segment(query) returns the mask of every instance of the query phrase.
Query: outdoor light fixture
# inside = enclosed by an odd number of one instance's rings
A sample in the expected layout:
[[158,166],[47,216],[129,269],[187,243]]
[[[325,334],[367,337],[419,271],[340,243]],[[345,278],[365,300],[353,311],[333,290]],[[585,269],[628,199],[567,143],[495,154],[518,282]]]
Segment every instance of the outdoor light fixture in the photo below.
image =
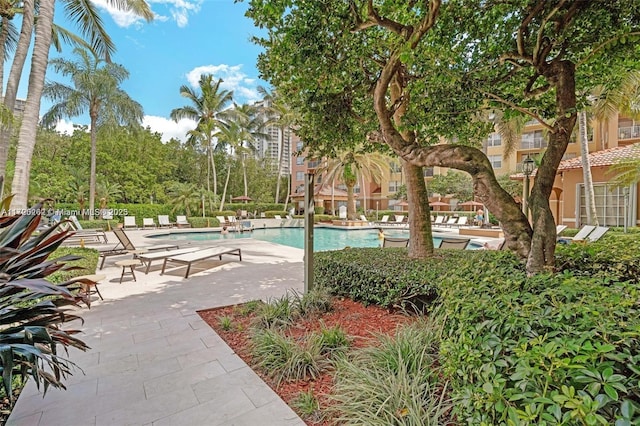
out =
[[535,161],[528,155],[526,159],[523,160],[523,174],[528,177],[531,176],[535,168]]
[[529,179],[533,172],[535,168],[535,162],[528,154],[527,157],[523,160],[523,164],[522,171],[525,176],[524,182],[523,195],[523,201],[522,206],[523,212],[528,218],[528,209],[529,187]]

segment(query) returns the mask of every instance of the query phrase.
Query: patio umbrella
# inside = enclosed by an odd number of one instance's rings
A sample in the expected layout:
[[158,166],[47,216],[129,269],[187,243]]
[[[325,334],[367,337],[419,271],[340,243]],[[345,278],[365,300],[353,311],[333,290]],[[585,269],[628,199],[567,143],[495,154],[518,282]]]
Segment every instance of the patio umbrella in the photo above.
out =
[[448,203],[443,202],[439,201],[434,201],[436,202],[430,202],[429,204],[432,208],[436,208],[437,206],[437,211],[441,211],[440,207],[450,207],[450,204]]
[[482,207],[484,206],[483,203],[478,202],[471,200],[473,201],[468,201],[457,204],[460,206],[470,207],[469,211],[470,210],[473,210],[474,207]]
[[407,207],[409,205],[408,202],[403,200],[403,201],[400,202],[395,204],[394,206],[399,206],[403,208],[400,210],[404,211],[405,210],[404,207]]
[[230,200],[235,201],[242,201],[246,203],[248,201],[252,201],[252,198],[247,196],[236,196],[238,197],[234,197]]

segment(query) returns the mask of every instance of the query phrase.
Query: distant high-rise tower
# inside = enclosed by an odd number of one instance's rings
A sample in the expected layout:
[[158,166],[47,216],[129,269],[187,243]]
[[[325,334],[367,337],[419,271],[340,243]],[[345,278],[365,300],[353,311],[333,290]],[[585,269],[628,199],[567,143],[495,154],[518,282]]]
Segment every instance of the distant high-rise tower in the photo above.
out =
[[[272,160],[272,164],[274,171],[278,171],[278,162],[280,158],[280,145],[282,141],[282,161],[281,174],[284,176],[289,174],[291,170],[291,141],[292,133],[290,129],[284,129],[284,131],[277,127],[272,125],[266,125],[261,132],[265,135],[257,138],[256,144],[256,155],[261,158],[267,158]],[[254,104],[258,109],[263,108],[263,110],[269,107],[269,102],[265,99]],[[264,122],[268,122],[269,118],[268,114],[265,112],[261,114]],[[281,140],[281,132],[283,134]]]

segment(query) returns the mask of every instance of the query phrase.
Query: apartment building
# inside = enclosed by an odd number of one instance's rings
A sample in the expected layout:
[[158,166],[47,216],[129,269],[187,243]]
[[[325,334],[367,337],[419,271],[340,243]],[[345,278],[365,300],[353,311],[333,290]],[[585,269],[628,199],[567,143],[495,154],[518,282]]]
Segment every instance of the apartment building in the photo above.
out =
[[[627,225],[632,226],[637,223],[637,212],[640,208],[637,184],[627,188],[613,188],[609,182],[612,178],[608,168],[620,159],[632,156],[640,157],[640,148],[634,150],[633,145],[640,142],[640,124],[619,115],[603,122],[592,122],[588,133],[590,154],[598,214],[601,224],[609,226],[623,226],[626,217]],[[574,140],[569,144],[559,169],[550,202],[557,223],[575,227],[581,226],[586,221],[586,211],[584,205],[584,189],[582,173],[580,144]],[[493,133],[486,139],[483,148],[497,175],[509,174],[518,179],[525,179],[521,173],[523,160],[529,157],[534,158],[544,152],[547,142],[542,125],[532,121],[527,124],[516,144],[515,148],[509,156],[504,155],[505,146],[498,133]],[[370,211],[393,209],[400,201],[392,197],[405,182],[399,162],[390,162],[389,167],[380,183],[360,182],[354,190],[357,198],[357,207]],[[302,155],[293,158],[291,185],[291,194],[303,194],[304,175],[307,169],[320,167],[321,159],[308,159]],[[346,202],[346,197],[336,196],[337,191],[344,191],[345,187],[338,183],[332,195],[332,203],[326,203],[326,195],[321,195],[327,211]],[[434,176],[447,173],[447,168],[424,168],[425,180],[429,180]],[[328,194],[331,185],[316,179],[318,194]],[[296,135],[292,135],[291,151],[301,151],[303,143]],[[533,185],[534,175],[529,182]]]
[[[291,171],[291,151],[293,132],[288,128],[282,129],[276,126],[270,125],[266,125],[261,131],[263,135],[256,138],[255,144],[257,157],[270,159],[274,172],[278,171],[278,163],[282,158],[281,176],[287,176]],[[266,99],[253,104],[260,110],[264,110],[269,107],[269,103]],[[262,116],[262,122],[266,123],[270,117],[263,113]],[[283,152],[280,156],[281,141],[282,139],[282,146]]]

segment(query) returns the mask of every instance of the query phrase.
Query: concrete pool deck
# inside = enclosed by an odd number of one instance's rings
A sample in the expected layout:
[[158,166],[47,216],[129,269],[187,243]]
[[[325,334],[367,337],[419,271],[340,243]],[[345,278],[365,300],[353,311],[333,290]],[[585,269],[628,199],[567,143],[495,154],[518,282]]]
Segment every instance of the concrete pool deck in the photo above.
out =
[[[93,295],[91,308],[80,310],[85,324],[71,323],[70,327],[82,330],[80,338],[92,348],[85,353],[72,348],[68,357],[85,372],[77,371],[64,381],[67,390],[49,389],[44,398],[31,380],[25,387],[8,421],[7,425],[193,425],[304,425],[303,421],[251,370],[199,316],[195,311],[253,300],[282,296],[290,289],[301,291],[303,287],[303,250],[251,239],[238,239],[204,244],[242,248],[242,262],[230,257],[194,265],[192,277],[183,279],[184,267],[173,268],[160,276],[161,262],[153,265],[147,276],[140,267],[136,271],[137,282],[128,277],[119,285],[121,269],[113,263],[118,260],[129,259],[131,255],[109,257],[100,273],[107,276],[99,285],[104,301]],[[162,242],[144,238],[148,231],[126,231],[136,247]],[[109,241],[115,246],[117,239],[109,233]]]

